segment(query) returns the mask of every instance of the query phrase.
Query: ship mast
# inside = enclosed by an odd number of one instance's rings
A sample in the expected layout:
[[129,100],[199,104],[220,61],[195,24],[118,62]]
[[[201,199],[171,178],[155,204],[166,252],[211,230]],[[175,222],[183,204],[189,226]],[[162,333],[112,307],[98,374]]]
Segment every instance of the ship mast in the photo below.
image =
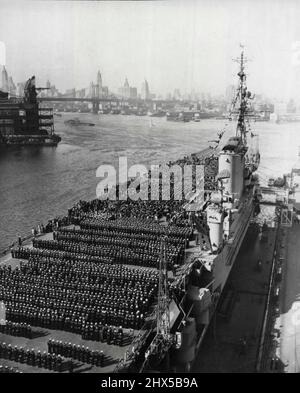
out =
[[246,124],[246,120],[248,113],[247,113],[249,108],[248,105],[248,101],[252,98],[251,93],[247,91],[246,80],[245,65],[247,61],[244,55],[244,47],[241,45],[242,49],[240,57],[234,61],[239,63],[240,66],[238,74],[239,80],[239,85],[236,98],[234,99],[233,106],[235,106],[236,102],[239,101],[239,106],[237,114],[238,114],[238,118],[236,130],[236,136],[241,138],[242,142],[245,148],[247,145],[247,140],[246,135],[248,132]]

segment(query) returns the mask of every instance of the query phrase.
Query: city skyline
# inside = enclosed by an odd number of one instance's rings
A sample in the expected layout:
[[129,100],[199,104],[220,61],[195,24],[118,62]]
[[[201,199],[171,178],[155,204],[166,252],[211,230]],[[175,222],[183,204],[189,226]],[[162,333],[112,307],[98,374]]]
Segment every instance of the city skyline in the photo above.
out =
[[219,0],[177,1],[167,2],[86,2],[26,1],[26,7],[20,7],[20,1],[3,1],[0,6],[0,40],[6,44],[6,60],[7,68],[17,81],[25,80],[34,74],[39,82],[50,80],[61,90],[87,87],[99,68],[106,85],[116,93],[126,77],[139,88],[145,78],[150,82],[152,92],[163,96],[177,88],[183,93],[193,90],[223,95],[238,67],[231,60],[239,55],[240,43],[245,44],[247,57],[251,60],[247,65],[249,88],[271,97],[288,97],[299,96],[300,86],[300,62],[298,58],[300,45],[300,28],[298,24],[300,5],[296,1],[266,0],[262,2],[245,0],[241,1],[229,0],[225,4]]
[[25,80],[33,74],[41,81],[52,79],[61,91],[74,86],[87,87],[99,67],[108,86],[116,92],[126,75],[135,85],[146,77],[155,92],[164,95],[176,88],[184,92],[193,88],[215,94],[223,93],[236,71],[236,66],[231,59],[239,55],[239,42],[245,43],[247,55],[252,61],[248,63],[249,87],[255,91],[259,87],[263,94],[270,96],[292,96],[300,90],[300,68],[298,59],[300,28],[297,21],[300,14],[300,4],[293,0],[286,2],[280,0],[257,2],[229,0],[225,4],[219,0],[200,1],[144,2],[86,2],[83,7],[82,2],[28,1],[25,7],[20,7],[20,1],[1,2],[0,25],[0,41],[5,42],[7,50],[7,66],[18,81]]

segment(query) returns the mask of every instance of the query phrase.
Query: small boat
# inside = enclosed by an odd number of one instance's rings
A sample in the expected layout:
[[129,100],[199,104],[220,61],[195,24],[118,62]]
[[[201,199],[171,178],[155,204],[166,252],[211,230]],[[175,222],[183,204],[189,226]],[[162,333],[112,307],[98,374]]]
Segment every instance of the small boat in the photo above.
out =
[[65,121],[64,123],[68,125],[75,126],[82,126],[80,125],[87,126],[95,126],[95,123],[83,122],[81,121],[77,118],[73,119],[70,119]]
[[149,122],[149,127],[152,128],[155,126],[151,118]]
[[200,122],[200,113],[199,112],[195,112],[193,116],[193,121],[196,122]]
[[117,115],[121,113],[121,110],[117,109],[112,109],[110,113],[113,114]]

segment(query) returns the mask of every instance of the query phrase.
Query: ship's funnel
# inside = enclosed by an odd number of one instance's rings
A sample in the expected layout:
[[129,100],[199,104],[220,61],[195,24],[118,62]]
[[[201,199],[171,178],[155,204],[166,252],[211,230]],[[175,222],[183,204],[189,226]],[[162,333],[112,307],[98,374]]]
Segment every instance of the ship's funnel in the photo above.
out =
[[237,199],[239,199],[243,191],[244,183],[244,158],[241,153],[237,153],[233,151],[223,151],[219,157],[219,171],[218,178],[222,183],[223,191],[224,195],[227,195]]
[[221,245],[222,245],[223,239],[223,221],[224,217],[222,209],[219,208],[218,205],[213,205],[213,204],[207,207],[207,221],[209,228],[209,235],[212,249],[214,251],[218,250]]

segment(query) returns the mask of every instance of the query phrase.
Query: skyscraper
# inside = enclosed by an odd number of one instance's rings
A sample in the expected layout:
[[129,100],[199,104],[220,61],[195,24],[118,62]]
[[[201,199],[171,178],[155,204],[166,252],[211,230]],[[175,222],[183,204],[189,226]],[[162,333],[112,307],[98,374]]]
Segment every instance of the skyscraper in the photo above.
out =
[[130,98],[132,99],[136,99],[137,97],[137,88],[135,87],[130,87]]
[[17,86],[17,94],[19,97],[23,97],[24,95],[24,91],[25,83],[18,83]]
[[125,98],[129,98],[130,96],[130,88],[129,83],[127,77],[126,77],[123,89],[123,95]]
[[3,92],[7,92],[9,91],[9,87],[8,76],[5,66],[3,66],[2,71],[2,82],[1,89]]
[[123,87],[119,88],[119,93],[122,97],[123,98],[130,98],[131,96],[131,89],[127,78],[126,76],[125,81]]
[[150,97],[150,92],[148,83],[146,79],[145,79],[142,85],[141,94],[141,98],[145,100],[149,99]]
[[10,75],[8,82],[8,90],[10,95],[14,95],[15,97],[16,93],[16,86],[11,76]]
[[176,88],[174,89],[173,98],[175,100],[181,100],[182,96],[181,95],[180,89]]
[[231,103],[235,95],[236,91],[235,86],[233,85],[228,85],[225,92],[225,99],[227,103]]
[[95,98],[95,95],[96,91],[95,86],[93,82],[90,83],[89,92],[89,97],[91,98]]
[[102,77],[100,72],[99,69],[97,75],[96,92],[96,96],[99,98],[103,96],[103,90],[102,81]]
[[101,92],[102,86],[102,77],[100,71],[98,71],[97,76],[97,84]]
[[51,95],[51,84],[49,80],[47,80],[46,84],[46,88],[49,90],[45,90],[44,94],[45,94],[46,97],[50,97]]

